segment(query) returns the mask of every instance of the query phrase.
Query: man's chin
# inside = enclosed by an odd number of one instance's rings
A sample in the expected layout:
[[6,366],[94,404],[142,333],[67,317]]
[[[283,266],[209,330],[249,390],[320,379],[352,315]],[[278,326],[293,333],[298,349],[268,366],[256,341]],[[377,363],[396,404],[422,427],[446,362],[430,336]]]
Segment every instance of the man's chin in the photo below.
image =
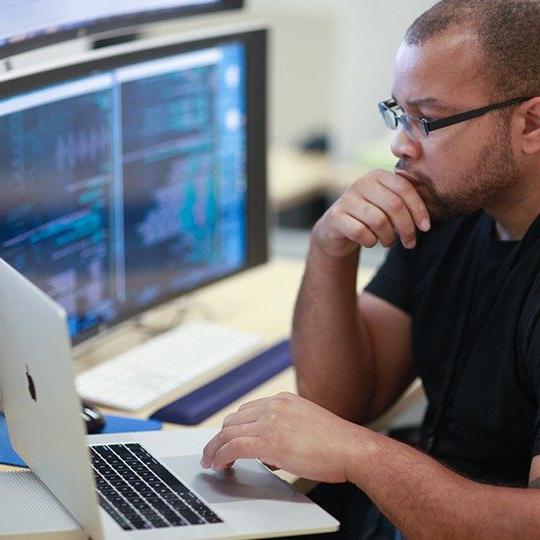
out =
[[410,173],[403,168],[395,167],[395,173],[409,180],[425,204],[432,221],[436,222],[447,221],[467,215],[471,214],[480,209],[480,206],[473,201],[462,198],[442,195],[434,189],[433,181],[430,177],[419,172],[414,173]]
[[430,217],[433,222],[442,222],[466,216],[475,212],[480,209],[474,206],[474,208],[469,205],[465,206],[465,205],[453,202],[448,202],[440,200],[428,200],[424,199]]
[[432,221],[437,222],[447,221],[467,215],[471,214],[479,208],[472,208],[470,204],[467,205],[460,201],[450,201],[445,199],[437,194],[434,194],[433,191],[426,186],[420,186],[416,189],[425,204]]

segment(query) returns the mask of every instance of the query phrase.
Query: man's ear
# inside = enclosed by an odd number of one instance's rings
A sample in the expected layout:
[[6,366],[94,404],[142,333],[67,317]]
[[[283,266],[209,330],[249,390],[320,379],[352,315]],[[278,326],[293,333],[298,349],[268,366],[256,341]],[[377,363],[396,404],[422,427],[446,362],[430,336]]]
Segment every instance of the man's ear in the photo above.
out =
[[531,154],[540,153],[540,97],[536,97],[522,104],[525,121],[522,133],[522,149],[524,153]]

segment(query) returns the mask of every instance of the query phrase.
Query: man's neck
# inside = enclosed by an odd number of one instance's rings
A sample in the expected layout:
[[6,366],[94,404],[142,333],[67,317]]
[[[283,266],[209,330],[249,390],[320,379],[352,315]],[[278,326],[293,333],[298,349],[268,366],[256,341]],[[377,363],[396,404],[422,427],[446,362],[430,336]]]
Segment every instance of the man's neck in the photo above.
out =
[[540,213],[540,182],[538,178],[529,190],[524,185],[510,193],[506,193],[496,202],[485,209],[488,214],[492,216],[496,223],[496,230],[498,237],[502,240],[518,240],[522,239],[531,225]]
[[540,214],[540,206],[538,206],[532,211],[526,212],[526,209],[519,207],[515,209],[516,214],[503,216],[488,212],[495,220],[496,224],[495,230],[500,240],[521,240],[525,235],[532,224]]
[[491,212],[487,212],[495,219],[495,230],[499,239],[504,241],[517,240],[521,240],[525,235],[529,228],[540,213],[540,206],[533,212],[524,213],[522,208],[516,209],[516,214],[507,218],[503,217],[502,218]]

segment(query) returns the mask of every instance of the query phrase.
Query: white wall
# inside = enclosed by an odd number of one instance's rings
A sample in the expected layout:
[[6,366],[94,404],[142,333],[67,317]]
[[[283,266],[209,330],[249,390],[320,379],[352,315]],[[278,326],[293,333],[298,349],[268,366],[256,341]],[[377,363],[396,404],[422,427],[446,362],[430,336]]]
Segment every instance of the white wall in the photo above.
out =
[[273,105],[273,137],[275,141],[287,143],[295,142],[311,130],[325,128],[330,132],[333,143],[333,155],[336,160],[354,162],[358,160],[364,149],[375,141],[387,138],[376,108],[377,102],[390,96],[394,57],[406,29],[420,13],[432,6],[437,0],[260,0],[248,0],[252,15],[260,15],[270,21],[275,30],[272,91]]
[[314,132],[327,131],[332,111],[331,107],[336,65],[336,12],[327,6],[333,2],[318,0],[318,9],[294,9],[295,3],[301,6],[310,5],[313,0],[307,2],[256,0],[251,1],[254,16],[270,22],[272,29],[270,83],[271,137],[274,142],[285,144],[296,143]]
[[341,161],[356,161],[363,148],[372,141],[383,138],[386,132],[377,111],[376,103],[391,96],[392,73],[395,55],[406,29],[420,13],[434,4],[436,0],[388,0],[384,2],[344,0],[339,3],[341,7],[337,20],[336,69],[335,84],[331,97],[330,129],[334,143],[334,157]]

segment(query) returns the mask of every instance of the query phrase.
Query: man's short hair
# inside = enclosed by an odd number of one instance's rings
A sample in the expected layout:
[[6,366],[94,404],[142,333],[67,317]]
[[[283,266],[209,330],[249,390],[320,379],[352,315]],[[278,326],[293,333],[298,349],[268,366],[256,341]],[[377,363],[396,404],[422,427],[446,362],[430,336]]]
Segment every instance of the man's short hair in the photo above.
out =
[[517,97],[531,97],[540,95],[540,0],[442,0],[420,16],[407,31],[405,42],[410,45],[421,45],[428,40],[454,28],[466,28],[476,35],[482,60],[480,69],[484,70],[492,96],[503,99]]

